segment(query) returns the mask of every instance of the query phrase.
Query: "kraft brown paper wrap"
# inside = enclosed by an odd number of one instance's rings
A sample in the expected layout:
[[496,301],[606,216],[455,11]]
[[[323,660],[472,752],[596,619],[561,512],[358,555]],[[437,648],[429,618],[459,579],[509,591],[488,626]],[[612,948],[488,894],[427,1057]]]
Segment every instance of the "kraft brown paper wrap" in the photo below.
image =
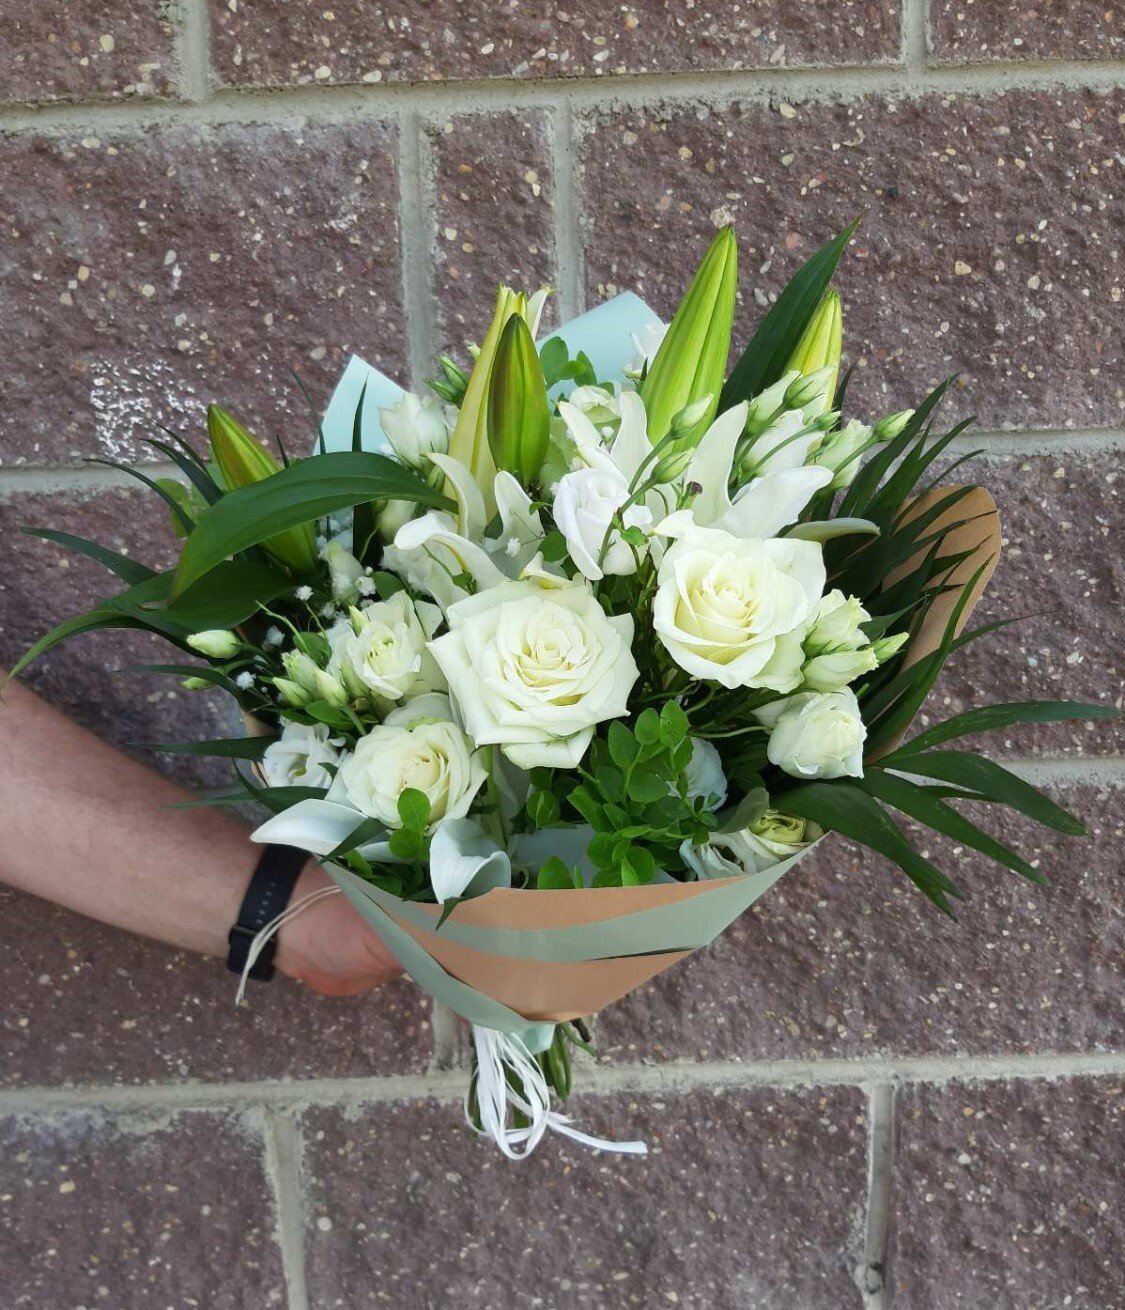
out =
[[[532,1021],[558,1021],[590,1015],[617,1000],[685,957],[690,950],[667,951],[564,963],[502,956],[476,950],[434,931],[424,930],[392,913],[388,916],[417,942],[449,975]],[[721,885],[719,881],[658,884],[625,888],[558,890],[497,889],[456,906],[452,916],[457,922],[486,928],[543,929],[578,927],[686,901]],[[995,569],[1001,545],[999,516],[991,494],[976,486],[930,527],[928,534],[951,522],[970,520],[950,533],[944,542],[947,554],[969,549],[973,553],[950,571],[946,580],[951,589],[938,598],[906,648],[903,666],[913,664],[938,648],[963,586],[983,563],[984,568],[958,624],[959,633]],[[906,514],[922,512],[953,487],[937,488],[917,498]],[[922,551],[887,577],[889,585],[918,564],[926,551]],[[267,731],[261,723],[246,718],[247,733],[255,736]],[[431,907],[435,926],[441,911]]]

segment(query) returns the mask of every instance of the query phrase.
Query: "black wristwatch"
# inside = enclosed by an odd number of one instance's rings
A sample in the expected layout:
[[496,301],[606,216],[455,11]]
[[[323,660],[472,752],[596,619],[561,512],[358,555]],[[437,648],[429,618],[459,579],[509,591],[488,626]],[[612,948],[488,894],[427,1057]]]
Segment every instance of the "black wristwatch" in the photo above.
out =
[[[266,845],[249,884],[236,921],[228,933],[229,950],[226,966],[233,972],[242,975],[252,942],[258,932],[285,910],[301,872],[309,858],[308,852],[284,845]],[[277,948],[276,934],[266,942],[247,976],[262,981],[270,980],[275,972],[273,961]]]

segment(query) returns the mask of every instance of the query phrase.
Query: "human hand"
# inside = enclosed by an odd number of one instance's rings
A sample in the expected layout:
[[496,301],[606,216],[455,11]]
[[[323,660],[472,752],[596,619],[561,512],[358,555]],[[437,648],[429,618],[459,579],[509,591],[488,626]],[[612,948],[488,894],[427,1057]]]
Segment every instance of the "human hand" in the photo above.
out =
[[[302,982],[321,994],[335,996],[357,994],[394,979],[402,973],[400,964],[345,896],[341,894],[324,898],[308,907],[280,929],[275,962],[280,971]],[[326,872],[311,859],[296,883],[290,904],[311,893],[334,885]]]

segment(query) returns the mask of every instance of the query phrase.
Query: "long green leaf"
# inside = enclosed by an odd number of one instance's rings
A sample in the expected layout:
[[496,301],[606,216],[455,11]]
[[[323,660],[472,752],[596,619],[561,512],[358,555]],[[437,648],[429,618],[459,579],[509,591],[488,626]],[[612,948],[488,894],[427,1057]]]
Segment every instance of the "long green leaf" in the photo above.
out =
[[[375,533],[375,519],[374,506],[369,502],[363,502],[355,505],[353,512],[353,553],[363,563],[371,540]],[[352,451],[357,453],[362,452],[362,419],[367,383],[363,382],[353,418],[352,443]]]
[[895,765],[900,771],[912,775],[935,778],[979,791],[993,800],[1007,805],[1044,825],[1069,835],[1084,835],[1086,831],[1083,823],[1044,794],[1008,770],[984,757],[968,751],[931,751],[912,754]]
[[404,499],[435,507],[453,508],[452,503],[412,472],[386,456],[375,453],[351,451],[318,455],[294,464],[265,479],[231,492],[200,516],[184,548],[176,574],[175,595],[182,592],[228,558],[281,532],[371,500]]
[[143,564],[126,556],[110,550],[93,541],[62,531],[29,527],[24,527],[20,529],[27,535],[48,541],[91,558],[131,585],[143,582],[154,576],[156,571]]
[[957,811],[945,804],[942,795],[948,789],[922,786],[876,767],[868,769],[858,785],[878,799],[928,827],[994,860],[1033,882],[1045,884],[1045,877],[1021,856],[979,828]]
[[9,677],[16,677],[37,659],[64,641],[87,632],[117,628],[140,628],[146,625],[104,605],[99,605],[87,613],[71,617],[57,625],[37,641],[15,664],[9,672]]
[[209,740],[195,742],[173,743],[149,743],[149,749],[165,753],[260,761],[268,746],[276,739],[271,737],[256,736],[252,737]]
[[789,282],[767,314],[736,364],[721,392],[719,410],[723,411],[758,394],[782,376],[785,366],[829,286],[843,252],[859,224],[858,217],[809,259]]
[[136,468],[129,465],[110,460],[95,458],[87,462],[102,465],[124,473],[140,482],[161,497],[179,522],[185,535],[189,537],[195,525],[178,500],[156,481]]
[[920,733],[881,761],[885,765],[892,764],[896,759],[925,750],[966,735],[989,732],[1019,724],[1119,718],[1121,713],[1113,706],[1063,701],[1029,701],[989,705],[956,715]]
[[899,865],[919,888],[942,912],[954,917],[947,897],[960,895],[958,888],[950,879],[915,850],[879,804],[852,782],[834,781],[811,783],[781,794],[776,803],[784,812],[808,819],[878,852]]

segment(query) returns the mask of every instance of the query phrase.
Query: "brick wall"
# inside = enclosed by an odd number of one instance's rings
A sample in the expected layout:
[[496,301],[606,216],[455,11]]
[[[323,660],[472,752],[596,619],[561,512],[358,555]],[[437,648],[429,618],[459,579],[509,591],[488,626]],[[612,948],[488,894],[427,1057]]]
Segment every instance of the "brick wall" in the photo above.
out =
[[[12,659],[46,623],[83,604],[101,578],[83,564],[13,534],[17,522],[54,522],[146,556],[167,557],[162,514],[94,456],[140,461],[156,419],[194,426],[212,397],[300,445],[304,419],[290,367],[322,398],[350,351],[417,379],[438,347],[473,340],[498,277],[552,281],[563,317],[629,286],[668,312],[707,233],[733,217],[743,242],[743,326],[819,241],[860,210],[866,220],[841,277],[859,413],[901,407],[946,373],[961,370],[955,409],[980,415],[981,475],[999,498],[1008,543],[989,609],[1035,616],[951,668],[940,696],[954,710],[985,693],[1120,699],[1125,628],[1120,557],[1123,430],[1125,11],[1115,0],[839,0],[567,5],[288,0],[72,0],[66,7],[0,4],[0,386],[0,659]],[[640,1164],[549,1145],[525,1166],[507,1166],[459,1125],[464,1055],[454,1023],[402,982],[367,1000],[321,1000],[279,981],[238,1013],[222,968],[97,926],[27,898],[1,897],[0,1210],[12,1238],[0,1263],[9,1305],[350,1308],[363,1306],[1040,1307],[1125,1306],[1122,972],[1125,932],[1123,731],[1047,725],[994,741],[991,748],[1088,817],[1093,838],[1081,844],[1010,822],[1054,879],[1044,892],[972,861],[962,925],[939,922],[901,878],[840,844],[787,880],[716,945],[604,1015],[577,1112],[593,1131],[646,1136],[656,1152]],[[144,653],[144,641],[90,638],[43,661],[32,682],[122,745],[225,730],[209,700],[110,672]]]

